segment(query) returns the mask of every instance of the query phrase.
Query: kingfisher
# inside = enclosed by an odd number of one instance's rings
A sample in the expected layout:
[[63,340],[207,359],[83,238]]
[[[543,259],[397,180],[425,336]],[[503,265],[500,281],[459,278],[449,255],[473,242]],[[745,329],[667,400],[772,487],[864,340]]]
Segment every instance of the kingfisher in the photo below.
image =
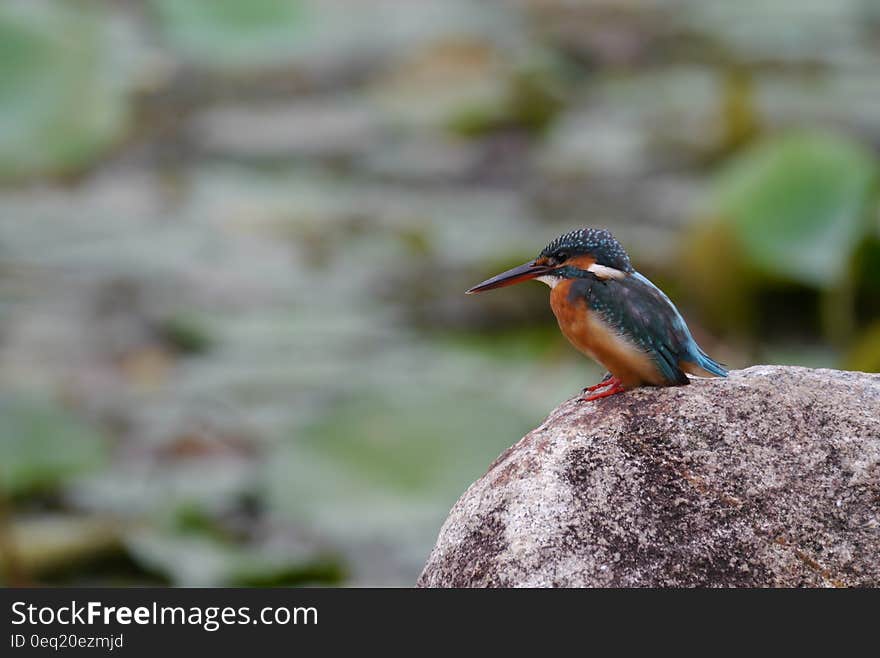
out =
[[695,341],[682,316],[667,295],[634,268],[623,246],[606,229],[584,228],[563,234],[548,244],[535,259],[497,275],[469,289],[468,295],[535,279],[550,286],[550,304],[562,332],[574,347],[605,367],[608,372],[601,382],[584,389],[581,401],[592,401],[643,386],[679,386],[689,384],[688,374],[705,377],[726,377],[726,368],[708,356]]

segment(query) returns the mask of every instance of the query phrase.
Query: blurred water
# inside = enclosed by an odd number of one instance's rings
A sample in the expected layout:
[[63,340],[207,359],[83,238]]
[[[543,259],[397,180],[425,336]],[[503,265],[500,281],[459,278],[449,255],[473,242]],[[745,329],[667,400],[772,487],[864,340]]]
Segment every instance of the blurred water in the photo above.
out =
[[[559,338],[539,285],[465,299],[464,288],[531,255],[562,230],[581,225],[609,226],[631,250],[639,267],[676,283],[679,236],[696,219],[714,163],[757,132],[796,124],[838,126],[870,144],[880,144],[878,8],[872,2],[633,2],[296,1],[273,13],[272,3],[106,2],[75,19],[59,2],[12,3],[0,9],[0,34],[36,34],[0,70],[0,146],[7,145],[0,203],[0,388],[13,405],[40,399],[48,409],[63,408],[98,431],[108,453],[93,465],[54,465],[52,486],[12,491],[17,528],[51,513],[104,524],[61,528],[78,560],[120,551],[136,565],[134,576],[85,570],[73,578],[140,582],[157,578],[184,585],[323,582],[411,585],[450,505],[501,451],[542,420],[550,409],[602,374]],[[18,61],[72,61],[60,74],[36,66],[22,77]],[[47,451],[70,438],[61,419],[49,425]],[[38,552],[43,535],[22,532],[22,553]],[[831,365],[836,352],[804,348],[812,363]],[[749,71],[744,100],[736,95],[738,71]],[[68,108],[62,121],[45,106]],[[64,551],[44,572],[65,564]],[[97,104],[107,116],[89,122]]]

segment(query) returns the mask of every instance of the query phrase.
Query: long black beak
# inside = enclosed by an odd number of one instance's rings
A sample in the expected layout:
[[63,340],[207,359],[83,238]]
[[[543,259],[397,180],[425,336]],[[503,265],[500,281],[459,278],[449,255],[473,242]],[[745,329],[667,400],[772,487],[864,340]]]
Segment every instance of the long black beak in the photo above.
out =
[[545,265],[539,265],[533,260],[504,272],[481,283],[466,291],[466,294],[472,294],[515,284],[527,280],[534,279],[550,272],[552,268]]

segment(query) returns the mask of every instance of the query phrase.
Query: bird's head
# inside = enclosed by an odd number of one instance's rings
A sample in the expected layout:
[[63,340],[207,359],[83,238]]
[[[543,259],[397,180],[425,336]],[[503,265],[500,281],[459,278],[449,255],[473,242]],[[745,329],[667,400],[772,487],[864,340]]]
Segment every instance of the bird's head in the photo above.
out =
[[624,277],[633,272],[628,255],[620,244],[608,230],[586,228],[571,231],[560,236],[548,244],[535,259],[506,271],[483,282],[468,290],[467,295],[507,286],[527,280],[536,279],[548,284],[551,288],[564,279],[593,275],[603,279]]

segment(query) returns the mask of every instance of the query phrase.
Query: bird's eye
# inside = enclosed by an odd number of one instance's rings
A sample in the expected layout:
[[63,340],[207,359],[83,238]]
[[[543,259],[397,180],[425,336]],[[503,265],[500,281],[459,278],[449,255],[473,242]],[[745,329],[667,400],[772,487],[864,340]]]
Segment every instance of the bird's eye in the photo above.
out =
[[559,263],[561,263],[565,261],[569,258],[569,254],[567,252],[561,251],[563,252],[557,252],[555,255],[554,260],[555,260]]

